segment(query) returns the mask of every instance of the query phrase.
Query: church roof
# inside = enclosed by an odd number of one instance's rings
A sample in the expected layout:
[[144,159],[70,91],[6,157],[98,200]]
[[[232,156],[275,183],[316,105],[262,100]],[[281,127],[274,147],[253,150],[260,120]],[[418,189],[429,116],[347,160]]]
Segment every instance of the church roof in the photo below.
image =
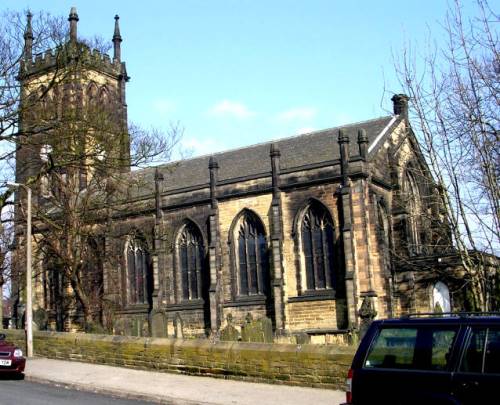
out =
[[350,157],[359,155],[358,142],[358,130],[364,129],[368,138],[368,145],[369,157],[373,155],[383,142],[381,142],[399,122],[399,115],[383,117],[371,120],[299,135],[231,150],[178,161],[159,166],[132,172],[133,177],[140,176],[142,185],[146,185],[139,193],[143,195],[148,194],[152,191],[151,187],[154,183],[154,173],[157,167],[163,175],[162,190],[166,192],[209,185],[209,160],[212,155],[219,164],[218,178],[220,183],[236,181],[240,179],[268,176],[271,172],[270,145],[275,144],[281,153],[280,166],[282,173],[297,171],[312,166],[340,159],[338,139],[338,133],[340,129],[344,130],[350,140]]

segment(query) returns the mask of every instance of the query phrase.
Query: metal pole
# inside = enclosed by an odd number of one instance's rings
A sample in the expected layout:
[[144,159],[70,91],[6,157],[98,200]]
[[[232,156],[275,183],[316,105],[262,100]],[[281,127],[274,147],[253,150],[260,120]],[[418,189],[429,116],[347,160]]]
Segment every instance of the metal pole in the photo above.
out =
[[27,357],[33,357],[33,340],[32,319],[33,315],[32,308],[32,227],[31,223],[32,219],[31,208],[31,196],[32,192],[30,187],[24,186],[27,192],[27,221],[26,244],[27,244],[26,255],[27,268],[26,269],[26,318],[27,350]]

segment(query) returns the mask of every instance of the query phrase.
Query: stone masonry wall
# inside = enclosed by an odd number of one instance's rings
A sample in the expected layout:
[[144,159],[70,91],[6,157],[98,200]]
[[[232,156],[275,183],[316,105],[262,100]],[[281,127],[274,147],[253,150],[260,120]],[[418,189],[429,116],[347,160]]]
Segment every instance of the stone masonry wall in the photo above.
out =
[[[182,340],[51,332],[36,331],[34,335],[34,355],[56,359],[69,360],[158,371],[271,383],[338,389],[343,389],[346,375],[354,354],[354,348],[349,347],[306,345],[224,342],[213,343],[208,340]],[[0,330],[7,335],[6,339],[24,348],[24,330]]]

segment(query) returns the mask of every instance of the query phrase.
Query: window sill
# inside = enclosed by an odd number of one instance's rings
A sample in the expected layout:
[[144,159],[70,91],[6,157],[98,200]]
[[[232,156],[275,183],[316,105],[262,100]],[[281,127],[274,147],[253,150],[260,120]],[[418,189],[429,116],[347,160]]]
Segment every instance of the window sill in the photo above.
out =
[[200,310],[204,309],[204,301],[200,299],[198,299],[189,301],[188,300],[173,304],[167,304],[165,307],[165,311],[170,312],[168,311],[187,310]]
[[224,303],[224,307],[237,307],[241,306],[260,305],[266,305],[267,300],[265,295],[253,295],[249,296],[244,296],[236,297],[234,301]]
[[336,300],[335,290],[319,290],[317,291],[305,291],[302,295],[294,297],[289,297],[287,302],[302,302],[311,301],[332,300]]
[[125,308],[121,311],[119,311],[120,313],[125,314],[144,313],[148,313],[150,309],[150,308],[149,304],[127,304]]

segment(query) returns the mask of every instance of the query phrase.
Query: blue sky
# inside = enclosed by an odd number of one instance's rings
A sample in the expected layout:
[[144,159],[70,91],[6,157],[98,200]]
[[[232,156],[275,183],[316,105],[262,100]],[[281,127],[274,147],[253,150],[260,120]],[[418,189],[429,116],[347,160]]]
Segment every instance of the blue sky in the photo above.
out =
[[185,129],[183,145],[199,155],[382,116],[391,111],[390,95],[400,90],[394,76],[393,53],[400,51],[408,39],[424,46],[427,29],[438,30],[436,22],[443,18],[447,5],[445,0],[364,1],[326,0],[251,0],[228,0],[138,1],[53,0],[49,1],[1,0],[1,9],[47,11],[55,15],[68,15],[71,6],[76,6],[80,19],[78,27],[80,36],[100,36],[111,39],[115,14],[119,14],[122,38],[122,56],[131,77],[127,91],[130,120],[143,125],[167,128],[170,122],[179,122]]

